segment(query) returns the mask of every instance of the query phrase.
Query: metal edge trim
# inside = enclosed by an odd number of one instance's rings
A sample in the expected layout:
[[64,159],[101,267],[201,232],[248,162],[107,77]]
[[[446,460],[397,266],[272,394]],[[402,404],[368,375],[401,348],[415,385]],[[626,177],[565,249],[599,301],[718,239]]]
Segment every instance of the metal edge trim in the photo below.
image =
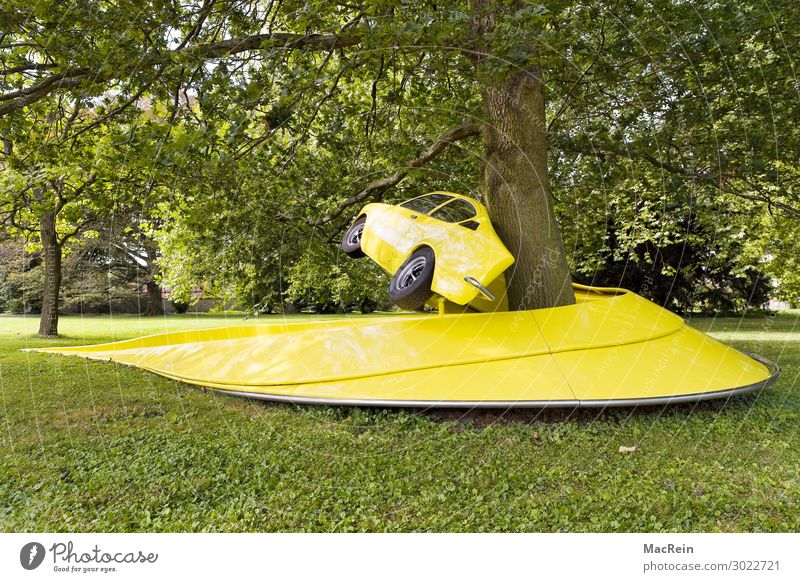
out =
[[273,401],[300,404],[311,404],[343,406],[402,408],[513,408],[573,408],[579,405],[579,401],[575,400],[543,401],[468,401],[446,400],[439,401],[427,400],[393,400],[363,399],[348,399],[313,397],[298,397],[237,391],[215,388],[207,388],[218,393],[252,399]]
[[212,388],[206,388],[223,394],[253,399],[300,404],[402,408],[591,408],[650,406],[703,401],[753,393],[765,388],[778,380],[782,372],[777,363],[762,356],[745,352],[751,358],[766,366],[770,371],[770,377],[763,381],[739,387],[717,391],[665,397],[656,397],[602,400],[502,401],[449,401],[354,399],[344,399],[277,395]]

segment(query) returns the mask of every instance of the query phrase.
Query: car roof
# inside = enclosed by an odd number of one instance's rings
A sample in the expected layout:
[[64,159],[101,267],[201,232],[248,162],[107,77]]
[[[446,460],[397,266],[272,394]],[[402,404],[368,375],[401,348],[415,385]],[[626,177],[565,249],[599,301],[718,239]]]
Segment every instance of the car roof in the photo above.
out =
[[433,194],[442,194],[455,197],[478,202],[475,199],[468,196],[448,191],[436,190],[438,191],[431,191],[414,198],[419,198]]
[[412,200],[415,200],[429,195],[436,194],[441,194],[451,196],[455,198],[463,199],[478,206],[478,210],[485,209],[484,205],[478,200],[472,197],[448,191],[436,190],[417,196],[410,198],[397,204],[403,204]]
[[[488,209],[478,200],[469,196],[464,195],[448,191],[436,190],[414,197],[398,203],[399,205],[433,194],[440,194],[450,196],[456,199],[461,199],[466,201],[472,205],[475,209],[477,217],[488,217]],[[449,200],[441,204],[431,211],[432,212],[441,207],[451,202],[453,200]]]

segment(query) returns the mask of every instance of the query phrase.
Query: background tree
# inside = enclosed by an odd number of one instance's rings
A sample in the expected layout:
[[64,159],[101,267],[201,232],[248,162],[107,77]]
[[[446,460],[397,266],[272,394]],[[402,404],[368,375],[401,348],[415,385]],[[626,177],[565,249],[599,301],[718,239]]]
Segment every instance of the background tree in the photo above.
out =
[[61,266],[65,244],[88,229],[108,207],[101,157],[95,157],[97,150],[86,142],[76,144],[75,148],[63,151],[41,145],[38,150],[15,156],[14,144],[43,139],[42,133],[30,126],[28,135],[24,137],[19,129],[13,134],[5,133],[6,143],[3,172],[0,176],[0,217],[10,233],[25,236],[41,248],[44,278],[39,335],[45,337],[57,336],[59,295],[62,276]]

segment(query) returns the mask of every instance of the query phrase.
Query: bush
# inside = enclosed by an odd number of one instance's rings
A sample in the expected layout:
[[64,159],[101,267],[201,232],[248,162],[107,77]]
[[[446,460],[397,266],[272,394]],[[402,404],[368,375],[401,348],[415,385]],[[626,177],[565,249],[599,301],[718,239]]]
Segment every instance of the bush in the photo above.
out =
[[306,247],[305,251],[288,271],[289,286],[286,293],[287,299],[302,308],[308,308],[321,313],[330,312],[357,311],[368,312],[378,309],[388,309],[391,305],[387,291],[388,280],[378,266],[370,260],[352,260],[331,245],[312,243]]

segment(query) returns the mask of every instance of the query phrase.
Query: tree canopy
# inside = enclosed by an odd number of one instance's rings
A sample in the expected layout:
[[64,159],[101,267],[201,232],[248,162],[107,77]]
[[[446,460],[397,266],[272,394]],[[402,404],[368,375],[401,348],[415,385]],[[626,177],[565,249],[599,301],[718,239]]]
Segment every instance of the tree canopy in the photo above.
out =
[[[227,0],[78,2],[9,0],[0,9],[0,171],[0,216],[6,236],[27,236],[29,253],[46,253],[50,218],[58,252],[96,237],[140,255],[154,255],[151,285],[167,284],[184,301],[197,289],[256,310],[280,310],[288,303],[327,309],[367,308],[385,303],[383,275],[370,265],[345,261],[334,244],[360,205],[375,200],[397,201],[435,188],[458,191],[486,200],[498,231],[517,257],[519,292],[524,295],[540,266],[534,258],[540,247],[552,247],[564,256],[564,267],[546,274],[562,283],[519,303],[529,308],[561,301],[563,281],[628,286],[676,309],[741,309],[772,296],[797,301],[800,294],[795,263],[800,196],[798,85],[793,59],[800,37],[796,2],[701,2],[609,0],[582,5],[566,2],[282,2]],[[122,215],[127,217],[124,229],[107,227]]]

